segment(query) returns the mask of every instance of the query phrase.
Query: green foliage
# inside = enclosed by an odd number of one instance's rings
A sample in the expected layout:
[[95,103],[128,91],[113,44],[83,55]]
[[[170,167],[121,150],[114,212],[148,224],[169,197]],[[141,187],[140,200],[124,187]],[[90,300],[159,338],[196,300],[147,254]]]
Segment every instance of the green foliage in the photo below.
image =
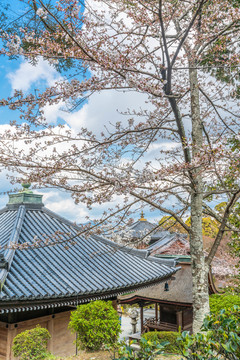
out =
[[72,331],[77,333],[78,337],[77,343],[78,347],[83,349],[94,350],[98,350],[104,345],[114,346],[115,342],[116,343],[121,330],[118,313],[113,307],[111,301],[102,301],[98,300],[100,301],[91,302],[87,304],[78,306],[76,310],[71,313],[69,327]]
[[14,356],[19,357],[20,360],[41,360],[49,358],[51,356],[47,350],[47,345],[48,341],[51,337],[47,329],[37,326],[36,328],[29,330],[24,331],[16,336],[13,341],[13,345],[12,348]]
[[218,214],[222,216],[223,215],[226,208],[227,203],[226,202],[222,202],[218,204],[213,208],[218,212]]
[[232,309],[227,311],[223,309],[217,314],[212,314],[206,317],[202,329],[205,331],[192,336],[187,332],[183,332],[177,340],[185,359],[190,360],[211,360],[215,359],[222,360],[232,360],[240,358],[240,307],[234,306]]
[[140,349],[136,351],[131,346],[124,344],[120,347],[118,354],[119,356],[117,360],[151,360],[155,359],[157,355],[162,354],[164,351],[165,346],[168,345],[168,342],[162,342],[161,344],[157,342],[153,342],[144,338],[141,338],[139,345],[140,345]]
[[[29,2],[25,1],[19,1],[17,7],[11,1],[6,5],[6,0],[0,0],[0,19],[1,33],[6,33],[10,35],[17,35],[21,38],[23,50],[30,53],[39,50],[40,46],[32,39],[27,40],[22,29],[28,28],[29,33],[34,32],[37,36],[41,36],[42,32],[46,30],[55,35],[56,37],[56,42],[61,42],[63,48],[69,46],[71,42],[68,42],[63,38],[56,36],[56,25],[51,16],[44,18],[36,15],[37,9],[42,8],[41,4],[36,1]],[[74,59],[61,57],[56,55],[57,61],[50,64],[58,71],[61,72],[67,71],[75,66],[76,61]],[[63,21],[62,15],[60,11],[58,11],[51,0],[47,0],[45,4],[48,9],[58,21]],[[35,65],[37,61],[26,57],[24,58],[34,65]],[[3,37],[2,40],[4,48],[8,40]],[[10,59],[15,59],[19,57],[19,55],[10,55]],[[82,69],[83,76],[86,75],[86,71]],[[72,22],[71,17],[69,17],[69,22]],[[49,60],[48,56],[45,60]]]
[[222,309],[228,310],[229,309],[236,305],[240,306],[240,298],[238,295],[226,294],[218,295],[220,294],[214,294],[210,296],[209,300],[211,313],[217,314]]
[[[203,235],[205,236],[212,237],[214,238],[217,234],[219,226],[219,223],[214,219],[210,217],[206,217],[202,218],[202,227]],[[164,229],[175,232],[182,233],[187,233],[187,232],[173,217],[169,216],[163,216],[159,222],[159,225]],[[190,217],[185,221],[186,225],[190,226],[191,224],[191,217]]]
[[[202,218],[202,232],[204,236],[212,237],[213,238],[217,235],[219,224],[216,220],[210,217],[206,217]],[[191,224],[191,217],[190,217],[185,221],[186,225],[190,226]]]
[[161,343],[166,341],[167,343],[168,341],[168,345],[166,345],[164,349],[166,353],[170,353],[179,354],[180,352],[179,346],[178,346],[176,341],[179,336],[179,333],[175,332],[168,331],[164,331],[158,332],[159,331],[155,331],[153,332],[149,332],[144,334],[143,337],[145,339],[152,342]]

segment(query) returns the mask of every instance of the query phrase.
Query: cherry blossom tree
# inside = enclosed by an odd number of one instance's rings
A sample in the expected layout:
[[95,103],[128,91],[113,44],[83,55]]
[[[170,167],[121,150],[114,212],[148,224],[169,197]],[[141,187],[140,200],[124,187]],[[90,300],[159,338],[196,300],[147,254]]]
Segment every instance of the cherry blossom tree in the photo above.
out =
[[[20,181],[26,179],[37,184],[58,187],[70,192],[77,203],[81,201],[90,207],[96,203],[102,204],[111,201],[114,197],[119,199],[117,206],[102,214],[102,218],[93,227],[99,231],[99,224],[122,225],[134,210],[141,206],[147,206],[173,218],[189,233],[193,280],[194,318],[194,331],[199,330],[205,315],[209,310],[207,273],[225,231],[236,230],[228,220],[230,214],[240,195],[239,180],[239,159],[234,158],[228,139],[239,135],[239,100],[238,96],[239,46],[238,42],[240,18],[239,2],[229,0],[85,0],[63,0],[57,1],[29,0],[28,26],[3,32],[2,36],[5,46],[1,53],[10,56],[23,56],[34,64],[41,57],[60,70],[64,67],[70,69],[71,74],[42,91],[38,90],[28,94],[16,90],[14,96],[1,100],[0,105],[21,111],[22,124],[2,134],[1,141],[0,160],[7,168],[18,172]],[[66,125],[50,126],[44,113],[47,107],[62,103],[71,112],[84,105],[93,94],[114,91],[121,93],[139,94],[139,102],[122,113],[122,121],[118,122],[111,118],[108,126],[99,126],[95,131],[85,128],[70,130]],[[206,257],[203,250],[202,231],[202,215],[216,219],[220,224],[213,246]],[[212,204],[222,200],[226,201],[225,211],[220,215],[214,210]],[[228,81],[216,76],[216,70],[223,68],[228,72]],[[235,181],[230,186],[226,179],[230,167]],[[181,218],[190,213],[192,223],[188,226]]]

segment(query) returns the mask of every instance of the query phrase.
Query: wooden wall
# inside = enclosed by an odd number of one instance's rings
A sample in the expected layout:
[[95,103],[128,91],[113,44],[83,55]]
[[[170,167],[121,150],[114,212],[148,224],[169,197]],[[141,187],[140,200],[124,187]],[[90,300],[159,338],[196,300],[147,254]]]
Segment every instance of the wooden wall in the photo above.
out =
[[183,330],[190,330],[188,331],[192,332],[193,316],[193,312],[192,308],[188,309],[185,309],[183,313]]
[[6,359],[7,352],[6,354],[7,348],[7,344],[8,330],[5,325],[2,328],[0,323],[0,358],[1,360]]
[[68,329],[68,325],[71,311],[65,312],[24,321],[13,324],[7,324],[0,321],[0,360],[13,360],[17,359],[13,355],[11,349],[13,338],[18,334],[25,330],[34,328],[37,324],[48,329],[51,335],[48,345],[48,349],[55,355],[60,356],[70,356],[76,354],[76,345],[73,343],[75,339],[75,335],[71,333]]
[[163,323],[164,322],[172,324],[177,324],[176,309],[171,306],[160,305],[160,319]]

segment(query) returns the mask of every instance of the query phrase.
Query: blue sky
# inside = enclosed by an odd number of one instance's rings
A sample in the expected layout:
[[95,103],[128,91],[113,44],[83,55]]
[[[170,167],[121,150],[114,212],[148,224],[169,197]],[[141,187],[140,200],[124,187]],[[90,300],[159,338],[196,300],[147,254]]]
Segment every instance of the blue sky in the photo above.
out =
[[[56,106],[48,107],[45,113],[47,117],[48,122],[54,125],[59,121],[64,122],[71,128],[77,130],[82,127],[86,127],[96,133],[100,133],[103,126],[109,124],[109,121],[127,121],[126,117],[121,116],[119,112],[136,107],[136,104],[143,104],[147,100],[145,95],[132,92],[128,93],[120,93],[113,90],[107,92],[95,94],[80,108],[73,113],[66,113],[61,110],[62,105]],[[52,84],[64,75],[58,73],[53,66],[40,58],[37,65],[33,66],[22,58],[15,60],[10,60],[6,57],[0,56],[0,75],[1,79],[0,86],[0,97],[5,98],[11,95],[14,89],[22,90],[26,93],[37,88],[43,88]],[[95,205],[90,213],[84,204],[75,205],[70,195],[65,192],[54,189],[41,189],[37,192],[44,194],[44,203],[47,207],[72,221],[81,222],[85,222],[85,216],[92,218],[98,217],[103,210],[108,208],[109,204],[99,206]],[[12,111],[5,108],[0,107],[0,126],[6,124],[14,120],[18,121],[19,114],[17,110]],[[6,172],[0,173],[1,187],[1,192],[11,191],[13,187],[6,179]],[[150,213],[145,209],[146,217],[150,220],[162,218],[158,212]],[[7,195],[2,194],[0,197],[0,207],[3,207],[7,201]],[[119,201],[117,197],[110,206]],[[19,3],[19,0],[13,0],[12,4]],[[139,218],[139,214],[136,214],[136,218]]]
[[[134,103],[142,103],[145,97],[133,93],[120,95],[118,92],[112,91],[102,94],[95,94],[82,108],[78,109],[73,113],[68,113],[61,111],[61,106],[56,106],[47,110],[47,116],[50,123],[56,124],[59,119],[63,120],[72,128],[77,129],[85,126],[94,131],[101,132],[99,124],[107,124],[111,120],[119,121],[123,119],[117,110],[124,110],[131,107]],[[10,60],[2,56],[0,59],[0,75],[2,80],[0,83],[0,97],[5,98],[11,95],[14,89],[22,89],[25,93],[35,88],[44,87],[52,83],[61,76],[51,65],[41,59],[36,66],[32,66],[22,58],[15,60]],[[85,216],[89,215],[92,219],[99,216],[103,209],[107,209],[108,205],[99,207],[99,205],[94,206],[90,213],[83,204],[75,205],[70,195],[65,192],[54,189],[42,189],[37,191],[44,194],[44,203],[48,208],[73,221],[80,222],[85,222]],[[0,125],[9,124],[9,122],[14,120],[18,121],[19,112],[15,110],[13,111],[6,108],[0,107]],[[0,174],[1,186],[1,192],[11,191],[13,187],[6,179],[6,172],[4,171]],[[0,199],[0,207],[4,207],[8,199],[7,195],[1,194]],[[148,216],[154,217],[152,213]]]

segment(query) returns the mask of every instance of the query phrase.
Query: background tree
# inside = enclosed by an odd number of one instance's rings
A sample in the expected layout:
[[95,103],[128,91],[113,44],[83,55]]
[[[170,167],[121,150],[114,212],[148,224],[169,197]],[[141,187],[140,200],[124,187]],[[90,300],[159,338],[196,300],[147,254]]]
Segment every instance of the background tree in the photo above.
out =
[[[219,223],[214,219],[210,217],[203,217],[202,220],[202,230],[203,236],[206,236],[214,238],[217,234],[219,226]],[[187,233],[187,232],[173,217],[169,216],[163,216],[159,222],[160,227],[170,231],[171,232],[183,233]],[[185,222],[186,225],[190,226],[191,224],[191,217],[189,217]]]
[[[219,228],[219,224],[214,218],[208,217],[203,217],[202,220],[202,232],[203,236],[205,236],[215,238],[218,232]],[[186,220],[186,223],[189,227],[191,224],[191,217],[190,217]]]
[[[33,0],[28,2],[33,14],[30,32],[26,26],[17,32],[6,32],[2,34],[6,55],[19,53],[31,62],[41,57],[56,64],[66,60],[72,61],[71,78],[60,80],[48,89],[27,94],[16,91],[14,96],[1,101],[1,105],[20,110],[25,123],[14,131],[6,132],[2,137],[0,161],[10,169],[17,170],[20,177],[41,185],[54,186],[70,191],[76,202],[83,201],[91,208],[91,204],[107,202],[117,195],[121,200],[115,209],[104,213],[98,224],[111,223],[115,226],[129,216],[136,206],[145,205],[171,216],[189,233],[192,262],[194,312],[194,331],[199,330],[205,315],[209,310],[207,272],[226,229],[232,230],[234,226],[228,222],[231,211],[240,195],[239,185],[237,181],[230,185],[225,180],[231,166],[236,170],[231,173],[234,179],[239,178],[239,160],[234,157],[227,139],[236,135],[239,130],[239,103],[232,96],[237,86],[230,81],[223,83],[220,79],[209,75],[208,68],[228,67],[234,79],[239,67],[238,44],[240,14],[238,4],[229,0],[152,0],[148,1],[136,0],[88,1],[62,0],[58,3]],[[133,91],[142,94],[140,106],[126,112],[129,121],[113,122],[106,128],[93,132],[83,128],[78,134],[61,125],[57,128],[48,125],[44,115],[44,107],[62,102],[71,110],[84,103],[93,93],[112,90]],[[203,251],[202,230],[202,215],[217,219],[220,225],[212,247],[206,259]],[[221,216],[211,208],[211,204],[222,195],[226,201],[225,212]],[[190,210],[191,226],[186,225],[181,218]],[[210,53],[214,54],[214,63],[206,63]],[[20,148],[25,141],[28,147],[24,152]],[[223,56],[227,50],[229,56]]]

